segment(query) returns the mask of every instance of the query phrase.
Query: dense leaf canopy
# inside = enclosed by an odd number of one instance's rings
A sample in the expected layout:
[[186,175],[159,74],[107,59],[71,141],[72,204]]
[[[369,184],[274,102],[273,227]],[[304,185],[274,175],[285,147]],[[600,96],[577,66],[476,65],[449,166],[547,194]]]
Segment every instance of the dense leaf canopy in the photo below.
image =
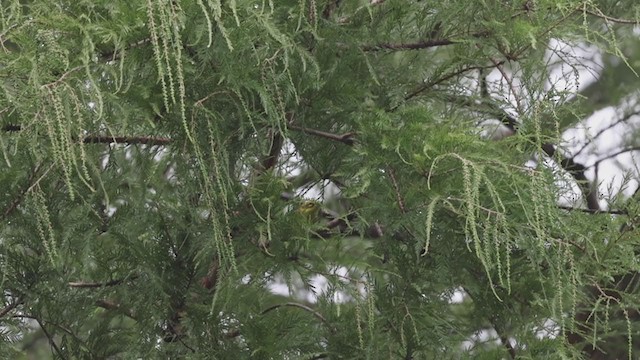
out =
[[[0,357],[5,358],[206,358],[307,359],[538,358],[581,357],[597,359],[637,357],[639,352],[637,199],[632,195],[638,171],[628,155],[636,149],[640,52],[637,31],[640,7],[635,0],[402,1],[276,0],[146,0],[3,0],[0,4],[0,278]],[[597,132],[588,132],[577,146],[567,138],[605,108],[610,110]],[[607,161],[618,162],[619,183],[600,183]],[[616,125],[625,135],[610,135]]]

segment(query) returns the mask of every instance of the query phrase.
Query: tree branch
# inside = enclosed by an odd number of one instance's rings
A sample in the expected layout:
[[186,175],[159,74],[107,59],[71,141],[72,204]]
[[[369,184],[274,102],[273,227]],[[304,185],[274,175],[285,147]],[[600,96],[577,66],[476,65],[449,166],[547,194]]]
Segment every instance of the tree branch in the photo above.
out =
[[[598,8],[598,11],[589,10],[585,8],[583,8],[576,11],[581,11],[585,13],[611,22],[621,24],[636,25],[640,25],[640,21],[636,20],[632,20],[612,17],[604,14]],[[586,8],[586,4],[585,2],[585,6]]]
[[[94,143],[111,144],[111,143],[134,144],[157,145],[169,145],[172,141],[172,139],[164,137],[138,136],[86,136],[81,138],[82,142],[87,144]],[[22,125],[12,124],[2,126],[2,130],[6,132],[17,132],[22,131]],[[75,138],[74,141],[78,141]]]
[[87,136],[82,139],[82,143],[98,143],[109,144],[113,143],[134,144],[157,145],[167,145],[171,143],[172,139],[163,137],[135,136]]
[[273,310],[283,307],[294,307],[302,309],[312,314],[322,322],[329,328],[331,332],[335,332],[335,330],[326,319],[320,313],[305,305],[297,303],[291,302],[286,303],[273,305],[262,311],[260,314],[263,315]]
[[344,144],[350,146],[354,145],[355,141],[355,133],[349,132],[342,134],[335,134],[314,129],[302,127],[289,123],[287,128],[295,131],[299,131],[307,134],[316,136],[343,143]]
[[0,310],[0,318],[4,317],[4,316],[17,307],[23,303],[21,300],[17,300],[13,302],[12,302]]
[[397,44],[393,43],[383,43],[372,45],[365,45],[361,46],[361,50],[369,52],[373,52],[385,50],[416,50],[429,48],[433,47],[449,45],[458,43],[452,40],[446,39],[435,39],[433,40],[425,40],[412,43],[401,43]]
[[38,324],[47,338],[49,343],[56,353],[61,359],[66,359],[63,355],[61,351],[55,342],[53,338],[46,329],[40,319],[36,317],[32,317]]
[[593,214],[605,214],[624,215],[628,215],[628,211],[624,210],[597,210],[581,208],[578,208],[566,206],[558,206],[558,208],[569,211],[573,211],[582,212]]
[[134,280],[139,276],[130,276],[132,277],[126,278],[113,280],[106,282],[99,283],[95,282],[86,282],[82,281],[74,282],[68,282],[68,286],[75,288],[95,288],[113,286],[118,285],[128,280]]
[[622,149],[606,156],[595,161],[593,165],[589,167],[597,166],[602,162],[606,160],[614,158],[620,155],[628,152],[639,151],[640,151],[640,146],[632,146],[634,147],[630,147]]

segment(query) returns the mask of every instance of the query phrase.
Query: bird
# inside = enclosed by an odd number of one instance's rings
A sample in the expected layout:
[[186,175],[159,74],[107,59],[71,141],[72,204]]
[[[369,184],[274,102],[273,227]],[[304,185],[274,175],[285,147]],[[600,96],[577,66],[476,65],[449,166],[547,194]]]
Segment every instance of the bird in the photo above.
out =
[[319,220],[321,207],[317,201],[307,200],[301,204],[297,211],[302,217],[310,223],[314,223]]

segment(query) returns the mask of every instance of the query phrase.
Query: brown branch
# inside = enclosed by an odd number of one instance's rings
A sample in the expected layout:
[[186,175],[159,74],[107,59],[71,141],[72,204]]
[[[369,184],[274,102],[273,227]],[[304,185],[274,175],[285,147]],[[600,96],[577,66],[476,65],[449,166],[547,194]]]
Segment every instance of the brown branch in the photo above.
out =
[[12,302],[0,310],[0,318],[4,317],[4,316],[17,307],[23,303],[21,300],[17,300],[13,302]]
[[132,277],[122,279],[118,279],[100,283],[94,282],[86,282],[82,281],[74,282],[68,282],[68,286],[75,288],[95,288],[113,286],[118,285],[128,280],[135,280],[138,276],[130,276]]
[[587,14],[615,23],[621,24],[636,25],[640,25],[640,21],[638,20],[633,20],[617,18],[606,15],[603,13],[598,9],[598,12],[592,10],[588,10],[584,8],[576,10],[581,11]]
[[397,44],[393,43],[383,43],[372,45],[365,45],[361,46],[361,50],[369,52],[373,52],[385,50],[416,50],[429,48],[433,47],[449,45],[458,43],[456,41],[445,39],[435,39],[433,40],[425,40],[412,43],[401,43]]
[[558,208],[569,211],[574,211],[587,213],[594,214],[605,214],[624,215],[628,215],[628,211],[624,210],[595,210],[586,208],[578,208],[566,206],[558,206]]
[[[94,143],[109,144],[113,143],[132,144],[159,145],[169,145],[172,141],[172,139],[164,137],[138,136],[86,136],[82,138],[82,142],[87,144]],[[6,132],[17,132],[22,131],[22,125],[10,124],[2,127],[2,130]]]
[[271,143],[270,149],[268,154],[262,161],[262,171],[264,172],[268,171],[273,168],[276,164],[282,148],[284,140],[282,135],[278,129],[273,129],[273,128],[269,130]]
[[399,208],[403,214],[406,214],[407,212],[403,198],[400,192],[400,188],[396,179],[395,172],[391,167],[387,167],[387,171],[390,179],[396,196],[397,202]]
[[66,359],[57,345],[54,340],[50,333],[48,332],[39,318],[35,317],[32,318],[38,323],[38,324],[47,338],[49,343],[56,353],[61,359]]
[[336,134],[314,129],[302,127],[289,123],[287,127],[288,129],[302,132],[307,134],[324,138],[331,140],[340,142],[346,145],[350,146],[354,145],[356,140],[354,132],[349,132],[342,134]]
[[260,314],[263,315],[273,310],[283,307],[294,307],[302,309],[310,313],[317,318],[327,326],[331,331],[331,332],[335,332],[335,330],[329,323],[320,313],[305,305],[298,303],[290,302],[285,303],[273,305],[262,311]]

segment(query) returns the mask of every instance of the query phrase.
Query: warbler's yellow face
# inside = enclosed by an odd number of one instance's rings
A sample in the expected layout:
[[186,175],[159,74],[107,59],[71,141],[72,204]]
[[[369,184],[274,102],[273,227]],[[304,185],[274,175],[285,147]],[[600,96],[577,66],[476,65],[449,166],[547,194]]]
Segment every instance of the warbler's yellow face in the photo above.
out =
[[315,220],[318,218],[320,207],[318,203],[314,201],[306,201],[298,208],[298,212],[302,215],[307,219],[311,221]]

